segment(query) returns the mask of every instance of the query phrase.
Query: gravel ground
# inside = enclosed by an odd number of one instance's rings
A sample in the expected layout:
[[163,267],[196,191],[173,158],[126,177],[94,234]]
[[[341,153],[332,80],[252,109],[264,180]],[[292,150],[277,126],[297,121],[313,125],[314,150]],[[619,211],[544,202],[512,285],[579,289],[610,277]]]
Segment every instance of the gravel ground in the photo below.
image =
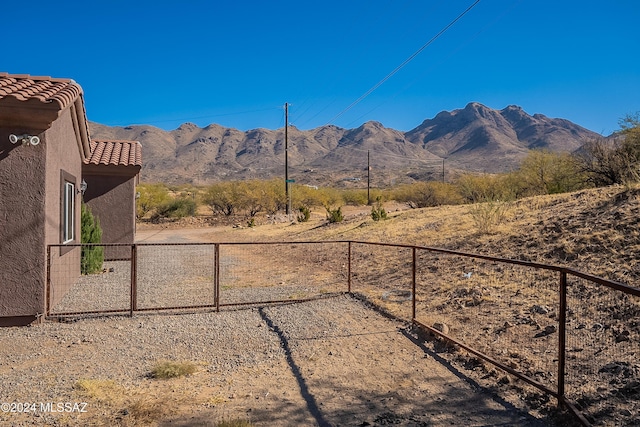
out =
[[[350,296],[342,295],[301,303],[227,310],[216,313],[170,314],[148,314],[125,317],[90,318],[70,323],[47,323],[32,327],[0,329],[0,403],[23,402],[37,403],[37,410],[27,413],[0,412],[0,426],[52,425],[173,425],[177,426],[214,425],[217,420],[241,417],[258,425],[360,425],[436,426],[441,425],[510,425],[541,426],[542,422],[501,399],[485,392],[473,381],[447,363],[404,324],[390,320]],[[199,367],[195,375],[167,380],[154,380],[148,375],[154,364],[161,360],[191,361]],[[77,403],[86,402],[85,412],[57,413],[40,410],[40,402]],[[77,388],[80,380],[92,380],[100,389],[91,391]]]

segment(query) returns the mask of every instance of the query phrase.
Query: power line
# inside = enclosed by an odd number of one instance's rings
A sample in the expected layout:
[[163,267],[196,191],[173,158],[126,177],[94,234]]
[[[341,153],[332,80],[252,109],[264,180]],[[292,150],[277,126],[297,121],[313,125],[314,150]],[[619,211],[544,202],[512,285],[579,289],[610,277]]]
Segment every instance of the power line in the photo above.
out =
[[443,34],[459,20],[478,4],[481,0],[477,0],[441,30],[427,42],[386,76],[348,106],[327,122],[325,126],[334,121],[352,108],[364,99],[398,72]]

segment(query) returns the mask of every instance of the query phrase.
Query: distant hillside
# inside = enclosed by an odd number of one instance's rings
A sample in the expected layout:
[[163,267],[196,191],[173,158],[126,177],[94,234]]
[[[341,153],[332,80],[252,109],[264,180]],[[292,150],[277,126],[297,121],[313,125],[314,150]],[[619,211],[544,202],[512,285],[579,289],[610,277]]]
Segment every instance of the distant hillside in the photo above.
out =
[[[518,106],[509,106],[501,110],[494,110],[477,103],[470,103],[463,109],[442,112],[406,133],[385,127],[377,122],[368,122],[355,129],[344,129],[331,125],[305,131],[289,127],[289,176],[301,183],[326,185],[366,178],[367,156],[369,151],[374,187],[419,179],[440,179],[444,165],[447,174],[456,171],[502,172],[516,168],[530,149],[538,148],[570,152],[579,148],[586,141],[599,135],[566,120],[549,118],[541,114],[529,115]],[[203,128],[187,122],[171,132],[147,125],[113,127],[90,123],[92,137],[103,139],[126,139],[140,141],[143,147],[142,181],[203,184],[220,180],[282,177],[284,172],[284,130],[253,129],[246,132],[213,124]]]

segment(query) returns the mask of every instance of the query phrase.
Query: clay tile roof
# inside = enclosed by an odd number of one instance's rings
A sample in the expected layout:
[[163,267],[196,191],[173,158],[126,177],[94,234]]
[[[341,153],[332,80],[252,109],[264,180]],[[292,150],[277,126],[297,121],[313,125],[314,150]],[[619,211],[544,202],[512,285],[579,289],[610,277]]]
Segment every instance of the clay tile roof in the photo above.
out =
[[98,140],[92,140],[90,144],[91,148],[91,153],[88,159],[85,160],[85,164],[106,165],[131,166],[142,166],[141,145],[138,141],[112,140],[113,141]]
[[61,110],[74,102],[82,93],[82,89],[74,80],[53,78],[44,76],[17,75],[13,75],[6,73],[0,73],[0,99],[10,96],[22,101],[28,101],[34,99],[44,103],[51,103],[56,102]]

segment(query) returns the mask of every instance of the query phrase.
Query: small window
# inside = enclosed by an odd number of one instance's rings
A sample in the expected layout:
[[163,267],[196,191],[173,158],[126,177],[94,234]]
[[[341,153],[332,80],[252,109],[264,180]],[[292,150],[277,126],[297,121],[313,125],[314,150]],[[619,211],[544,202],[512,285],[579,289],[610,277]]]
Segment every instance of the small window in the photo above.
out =
[[75,184],[71,182],[65,181],[64,185],[63,196],[62,232],[62,239],[63,243],[68,243],[74,240],[75,236]]

